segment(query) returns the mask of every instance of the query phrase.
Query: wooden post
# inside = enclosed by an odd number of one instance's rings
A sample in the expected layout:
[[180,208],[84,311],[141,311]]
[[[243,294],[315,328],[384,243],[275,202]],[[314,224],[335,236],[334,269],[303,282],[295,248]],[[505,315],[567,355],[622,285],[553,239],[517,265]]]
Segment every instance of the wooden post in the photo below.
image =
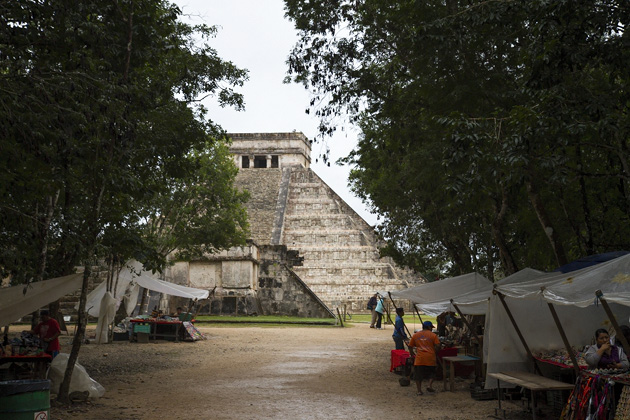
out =
[[516,331],[518,336],[528,355],[534,364],[534,368],[537,373],[541,374],[540,368],[538,366],[537,362],[527,344],[518,326],[515,321],[515,320],[504,299],[503,295],[495,289],[492,293],[497,294],[512,324]]
[[[192,312],[193,305],[194,305],[197,299],[193,300],[194,299],[189,299],[189,304],[186,312],[188,313],[186,314],[191,314]],[[238,314],[238,309],[237,312]]]
[[453,301],[453,299],[449,300],[453,306],[462,319],[465,324],[466,324],[470,331],[472,336],[474,336],[475,340],[479,343],[480,346],[483,346],[482,340],[474,331],[472,327],[468,321],[458,307]]
[[420,314],[415,304],[412,303],[412,304],[417,315],[418,315],[420,324],[422,325],[423,322]]
[[345,322],[347,320],[346,316],[347,312],[347,306],[348,305],[344,304],[343,311],[343,318]]
[[336,309],[338,316],[339,321],[341,325],[341,327],[344,327],[343,321],[339,308],[337,307]]
[[549,302],[547,302],[549,308],[552,314],[552,316],[561,336],[561,337],[570,357],[573,364],[574,369],[578,378],[580,374],[580,370],[575,354],[572,349],[569,342],[564,330],[562,326],[556,311],[553,305]]
[[621,342],[624,349],[630,349],[629,344],[622,332],[619,325],[606,300],[603,296],[603,293],[600,289],[595,292],[596,297],[600,300],[604,309],[614,328],[617,337]]

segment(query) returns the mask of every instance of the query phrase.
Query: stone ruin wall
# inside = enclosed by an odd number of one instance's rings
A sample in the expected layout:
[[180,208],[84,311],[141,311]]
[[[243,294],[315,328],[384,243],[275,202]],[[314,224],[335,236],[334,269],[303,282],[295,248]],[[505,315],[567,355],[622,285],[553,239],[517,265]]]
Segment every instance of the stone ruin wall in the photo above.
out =
[[284,315],[314,318],[329,318],[334,316],[317,296],[295,273],[292,269],[302,263],[301,257],[294,251],[288,251],[285,246],[272,245],[261,247],[261,260],[258,284],[258,297],[263,315]]

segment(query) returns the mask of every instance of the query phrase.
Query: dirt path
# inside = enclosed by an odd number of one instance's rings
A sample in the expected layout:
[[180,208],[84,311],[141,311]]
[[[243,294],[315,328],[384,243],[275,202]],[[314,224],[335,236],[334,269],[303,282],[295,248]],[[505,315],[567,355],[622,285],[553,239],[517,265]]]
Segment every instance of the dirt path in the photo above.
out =
[[[71,408],[54,408],[50,416],[55,419],[138,419],[361,419],[417,418],[439,420],[456,420],[487,419],[494,411],[497,401],[476,401],[471,398],[468,386],[471,381],[459,381],[455,393],[441,392],[442,384],[437,384],[440,391],[435,395],[415,396],[415,386],[401,387],[398,383],[399,376],[389,372],[390,351],[393,347],[391,328],[380,331],[371,329],[365,324],[347,328],[291,327],[201,328],[209,340],[192,343],[161,342],[145,344],[119,342],[103,345],[83,345],[79,361],[93,378],[106,388],[106,396],[92,403],[75,405]],[[64,350],[70,346],[62,341]]]

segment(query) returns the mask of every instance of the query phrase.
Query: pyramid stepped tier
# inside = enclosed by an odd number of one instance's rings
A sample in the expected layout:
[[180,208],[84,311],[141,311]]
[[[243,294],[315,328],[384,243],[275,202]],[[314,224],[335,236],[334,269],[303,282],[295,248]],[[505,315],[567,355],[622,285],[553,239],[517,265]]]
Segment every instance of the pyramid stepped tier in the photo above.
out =
[[303,246],[303,250],[305,251],[303,267],[320,266],[322,260],[327,261],[331,261],[335,260],[341,263],[347,261],[352,261],[371,262],[379,259],[379,252],[372,246],[364,246],[358,247],[354,246],[336,247],[311,247]]
[[250,192],[250,198],[246,206],[247,211],[250,222],[251,237],[255,242],[263,244],[270,244],[274,228],[275,218],[277,208],[279,191],[281,190],[282,174],[282,170],[269,168],[257,169],[251,169],[239,171],[234,184],[241,190],[246,190]]
[[357,214],[326,184],[311,169],[295,168],[292,169],[282,228],[283,232],[282,241],[288,248],[297,250],[304,257],[303,265],[292,268],[308,286],[331,308],[347,305],[353,310],[363,310],[367,300],[376,290],[399,289],[407,287],[416,280],[413,276],[397,267],[388,258],[380,258],[377,246],[378,240],[373,229]]

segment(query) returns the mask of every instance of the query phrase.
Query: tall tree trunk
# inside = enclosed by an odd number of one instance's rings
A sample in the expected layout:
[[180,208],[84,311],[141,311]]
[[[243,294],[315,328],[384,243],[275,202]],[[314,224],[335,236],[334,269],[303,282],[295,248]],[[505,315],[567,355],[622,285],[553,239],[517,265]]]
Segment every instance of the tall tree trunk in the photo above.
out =
[[628,161],[628,145],[626,140],[622,138],[623,139],[618,139],[618,152],[617,152],[622,168],[623,175],[621,179],[621,192],[625,199],[626,207],[626,213],[630,215],[630,165]]
[[486,269],[487,273],[487,278],[493,282],[494,284],[494,271],[495,271],[494,267],[493,248],[491,244],[487,244],[486,248],[487,260],[487,265]]
[[565,252],[557,231],[553,226],[550,219],[547,214],[544,204],[542,201],[533,181],[533,174],[530,168],[530,179],[526,180],[526,188],[530,202],[548,239],[555,256],[556,262],[559,267],[568,263]]
[[84,339],[87,320],[87,314],[85,310],[87,298],[87,293],[91,271],[91,267],[89,264],[85,264],[78,312],[78,316],[75,335],[72,344],[72,348],[68,360],[68,364],[64,373],[64,377],[59,389],[58,400],[65,404],[70,404],[69,393],[69,388],[74,367],[77,360],[81,345]]
[[[594,242],[592,232],[591,219],[585,180],[582,169],[579,172],[579,181],[581,196],[582,208],[584,216],[584,224],[586,233],[585,244],[587,255],[590,255],[594,254]],[[581,146],[577,144],[576,151],[576,155],[580,169],[583,167],[583,163]]]
[[[60,192],[58,189],[55,195],[47,197],[46,209],[43,217],[41,220],[37,214],[35,216],[35,221],[36,225],[34,230],[36,231],[39,242],[39,252],[36,270],[34,278],[31,280],[34,282],[38,282],[43,280],[45,271],[48,251],[48,242],[50,231],[50,226],[58,200]],[[35,310],[32,314],[31,323],[31,329],[34,329],[39,322],[39,312]],[[58,316],[58,308],[53,305],[51,309],[56,312],[51,312],[51,317],[56,319]]]
[[78,358],[80,348],[85,336],[85,331],[87,320],[87,314],[85,310],[89,283],[89,279],[91,272],[91,259],[95,252],[98,241],[98,234],[99,228],[98,221],[101,214],[103,195],[105,191],[105,187],[103,183],[95,193],[92,217],[87,230],[88,245],[85,254],[83,279],[79,304],[77,326],[72,348],[69,357],[63,380],[60,386],[58,397],[59,401],[66,404],[70,404],[69,393],[69,389],[74,366]]
[[495,200],[494,211],[494,218],[491,225],[492,236],[499,251],[499,255],[505,274],[509,275],[518,271],[519,270],[503,234],[503,230],[502,228],[504,220],[508,207],[507,193],[503,185],[501,188],[501,203],[500,207]]

